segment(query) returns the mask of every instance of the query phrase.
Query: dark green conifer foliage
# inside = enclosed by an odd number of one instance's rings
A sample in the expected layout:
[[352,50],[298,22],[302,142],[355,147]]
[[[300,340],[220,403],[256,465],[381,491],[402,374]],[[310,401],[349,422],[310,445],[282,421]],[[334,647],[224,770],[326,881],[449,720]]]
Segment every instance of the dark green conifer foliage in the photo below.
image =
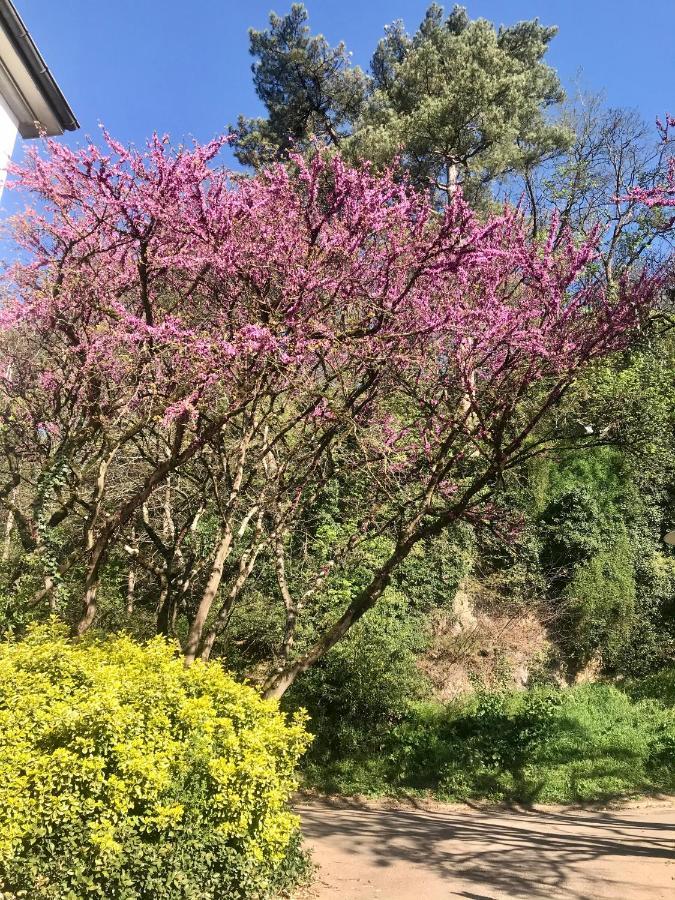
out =
[[258,168],[276,159],[285,157],[289,150],[304,148],[309,140],[314,138],[336,147],[351,129],[351,125],[359,114],[365,98],[367,78],[360,69],[351,65],[349,55],[343,43],[332,48],[322,35],[311,35],[307,22],[308,14],[303,4],[294,4],[288,14],[282,17],[271,12],[269,29],[261,31],[249,29],[250,53],[255,59],[252,68],[256,93],[266,106],[268,117],[251,119],[241,116],[231,131],[237,135],[235,147],[239,162]]
[[431,4],[417,32],[411,38],[400,21],[388,26],[373,55],[369,77],[353,65],[343,43],[332,49],[323,36],[310,34],[305,6],[294,4],[287,16],[271,15],[269,29],[249,32],[256,92],[267,108],[267,118],[239,119],[235,149],[241,163],[258,167],[276,158],[283,158],[290,148],[304,149],[311,139],[339,148],[351,158],[371,160],[379,169],[399,161],[419,186],[439,193],[441,200],[451,194],[458,183],[479,188],[496,178],[529,168],[570,144],[569,129],[549,121],[546,111],[564,99],[557,73],[543,61],[556,28],[543,26],[536,19],[499,29],[485,19],[470,20],[464,8],[457,5],[447,17],[440,5]]

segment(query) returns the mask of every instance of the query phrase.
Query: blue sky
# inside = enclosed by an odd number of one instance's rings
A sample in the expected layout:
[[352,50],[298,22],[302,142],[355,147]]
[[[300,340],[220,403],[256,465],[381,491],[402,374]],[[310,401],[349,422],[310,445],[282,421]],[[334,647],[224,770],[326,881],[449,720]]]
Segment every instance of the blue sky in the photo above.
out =
[[[141,143],[154,130],[170,133],[176,142],[193,135],[202,141],[223,130],[241,112],[254,115],[259,109],[251,84],[247,28],[265,26],[270,8],[286,13],[291,1],[171,0],[15,0],[17,7],[79,119],[83,130],[68,139],[77,144],[87,135],[97,136],[99,120],[122,141]],[[549,62],[558,69],[566,87],[572,90],[578,76],[586,88],[605,90],[609,104],[638,108],[648,121],[668,111],[675,112],[675,0],[514,0],[465,0],[471,18],[480,16],[506,24],[537,16],[545,23],[561,27],[549,54]],[[399,17],[414,31],[428,4],[427,0],[308,0],[312,30],[323,32],[332,43],[343,38],[357,62],[366,67],[383,25]]]

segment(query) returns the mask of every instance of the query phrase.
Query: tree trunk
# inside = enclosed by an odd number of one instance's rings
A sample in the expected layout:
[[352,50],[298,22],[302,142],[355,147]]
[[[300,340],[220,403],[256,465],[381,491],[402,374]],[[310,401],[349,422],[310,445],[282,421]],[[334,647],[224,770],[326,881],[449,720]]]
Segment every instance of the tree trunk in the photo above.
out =
[[211,572],[194,618],[191,624],[184,651],[185,663],[188,666],[192,664],[196,658],[205,623],[219,588],[222,577],[224,565],[231,549],[232,537],[232,531],[229,525],[226,525],[217,548]]
[[[196,614],[189,631],[184,653],[186,667],[190,666],[196,658],[201,640],[205,623],[221,582],[224,564],[228,557],[232,546],[233,533],[229,518],[232,514],[242,482],[247,451],[255,429],[253,424],[244,436],[239,449],[239,460],[226,507],[222,514],[223,518],[223,531],[220,542],[216,550],[214,563]],[[244,517],[244,523],[248,522],[248,517]]]
[[298,602],[292,595],[289,588],[286,573],[284,542],[284,533],[280,533],[275,540],[275,566],[277,581],[284,605],[286,617],[285,631],[280,654],[283,665],[287,663],[295,642],[295,634],[300,607]]
[[[133,614],[135,602],[135,593],[137,574],[137,569],[136,556],[132,555],[127,575],[126,608],[127,617]],[[130,540],[130,548],[137,551],[136,538],[136,530],[132,526]]]
[[57,599],[54,592],[55,582],[53,576],[47,574],[44,579],[44,590],[48,597],[49,609],[54,614],[57,610]]
[[172,596],[170,571],[162,573],[160,577],[160,593],[157,605],[157,623],[156,627],[157,633],[168,637],[170,633],[172,617]]
[[263,686],[263,697],[267,699],[279,699],[293,683],[299,674],[303,673],[328,652],[367,611],[375,605],[389,583],[393,571],[422,536],[409,538],[397,547],[395,551],[379,572],[354,600],[343,614],[334,624],[304,656],[269,677]]
[[424,510],[410,524],[402,536],[394,551],[368,585],[360,592],[341,616],[304,656],[269,676],[263,685],[262,694],[265,699],[279,699],[293,683],[299,674],[303,673],[326,654],[368,610],[374,606],[388,585],[393,573],[402,561],[406,559],[413,547],[423,539],[440,534],[451,522],[456,520],[470,499],[483,483],[480,479],[470,492],[463,498],[462,502],[429,525],[422,525]]
[[14,515],[12,511],[8,509],[5,529],[4,546],[2,556],[2,561],[6,563],[9,559],[11,546],[11,535],[14,524]]
[[80,637],[90,628],[94,621],[97,611],[97,594],[99,582],[99,572],[101,556],[95,556],[93,562],[90,566],[86,576],[82,615],[74,630],[74,636]]
[[260,544],[248,554],[243,555],[240,561],[240,570],[237,578],[231,588],[226,599],[202,644],[201,659],[208,662],[217,636],[227,627],[234,605],[241,590],[249,577],[261,548]]

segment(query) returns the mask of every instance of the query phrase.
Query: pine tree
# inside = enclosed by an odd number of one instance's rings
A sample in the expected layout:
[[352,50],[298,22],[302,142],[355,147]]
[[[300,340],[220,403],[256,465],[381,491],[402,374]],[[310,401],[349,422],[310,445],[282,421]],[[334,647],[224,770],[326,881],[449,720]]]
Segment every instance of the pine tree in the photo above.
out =
[[542,60],[557,29],[543,26],[534,20],[499,29],[484,19],[470,21],[464,8],[457,5],[447,18],[441,6],[433,3],[414,37],[407,37],[400,22],[389,28],[375,51],[372,64],[373,89],[355,130],[350,149],[358,156],[370,159],[380,168],[399,156],[417,184],[427,186],[447,197],[459,182],[480,187],[496,178],[532,167],[545,157],[565,147],[570,140],[566,129],[547,120],[546,110],[563,100],[563,92],[556,72]]
[[284,158],[290,149],[303,149],[312,138],[337,147],[349,132],[363,105],[366,96],[367,78],[360,68],[353,67],[343,42],[332,48],[321,34],[312,36],[307,25],[308,12],[302,4],[294,4],[288,14],[282,17],[271,12],[269,29],[263,31],[249,30],[250,51],[256,60],[252,66],[254,85],[258,96],[264,103],[268,113],[267,118],[250,119],[240,115],[237,126],[230,129],[236,137],[235,151],[240,163],[259,168],[275,159]]
[[557,29],[534,20],[499,29],[485,19],[470,20],[464,8],[457,5],[447,17],[440,5],[432,4],[414,37],[409,36],[400,20],[387,27],[373,55],[369,77],[353,65],[343,43],[332,49],[323,36],[310,36],[305,7],[295,4],[286,17],[271,15],[269,30],[250,32],[255,89],[268,110],[267,118],[238,120],[236,150],[241,162],[258,167],[275,158],[283,158],[292,145],[302,150],[311,138],[339,148],[352,160],[369,159],[379,170],[398,161],[417,185],[445,199],[459,183],[479,189],[494,179],[528,169],[569,145],[570,134],[564,126],[548,121],[547,112],[564,98],[557,73],[542,60]]

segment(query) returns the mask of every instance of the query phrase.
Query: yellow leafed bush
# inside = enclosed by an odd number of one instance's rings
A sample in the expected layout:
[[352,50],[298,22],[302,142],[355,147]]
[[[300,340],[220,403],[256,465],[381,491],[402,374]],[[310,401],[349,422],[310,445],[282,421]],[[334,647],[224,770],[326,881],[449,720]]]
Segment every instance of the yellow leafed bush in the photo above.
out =
[[295,866],[298,821],[287,809],[288,794],[295,788],[295,765],[309,742],[302,714],[288,722],[272,702],[262,700],[252,688],[235,682],[218,664],[196,664],[188,670],[169,644],[159,638],[141,646],[126,635],[73,643],[58,624],[34,627],[22,641],[0,643],[0,896],[77,900],[81,898],[195,900],[264,896]]

